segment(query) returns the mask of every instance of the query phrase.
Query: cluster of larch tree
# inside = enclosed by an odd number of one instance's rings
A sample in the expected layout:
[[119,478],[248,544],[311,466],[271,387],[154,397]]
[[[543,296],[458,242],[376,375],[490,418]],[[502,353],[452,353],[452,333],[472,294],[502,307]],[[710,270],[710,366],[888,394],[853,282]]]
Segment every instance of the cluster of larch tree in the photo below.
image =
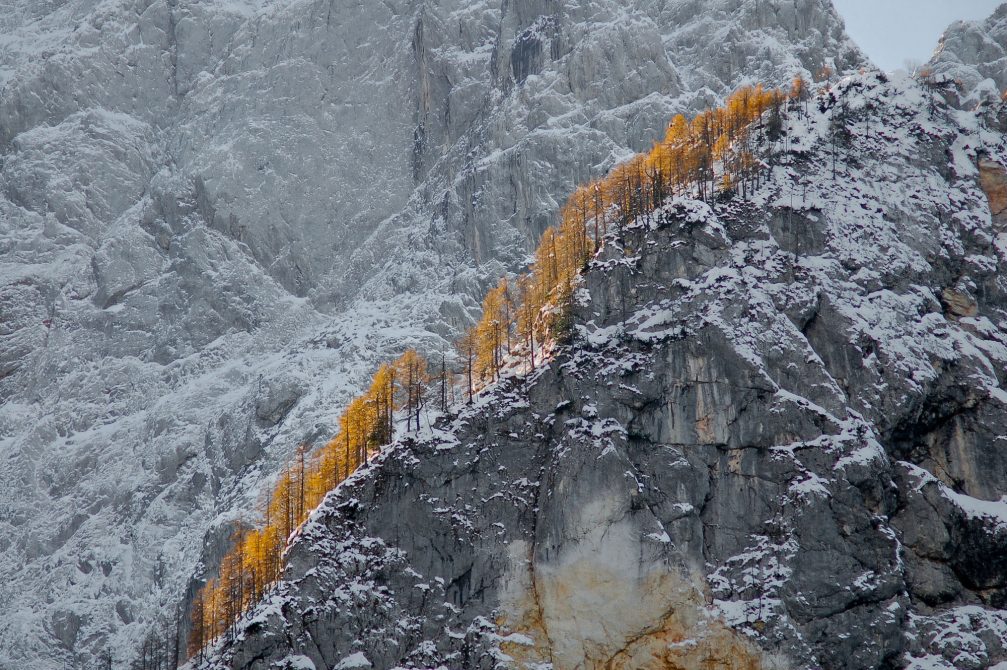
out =
[[272,490],[261,504],[259,527],[237,529],[231,539],[231,548],[222,559],[216,577],[208,580],[195,596],[190,613],[190,631],[187,649],[189,657],[201,655],[209,642],[222,635],[233,635],[235,625],[242,614],[258,601],[279,578],[284,568],[282,553],[290,536],[329,492],[369,459],[370,455],[393,440],[395,412],[405,414],[407,427],[420,425],[420,412],[438,376],[428,373],[426,360],[412,348],[394,362],[380,366],[366,391],[352,400],[339,419],[339,432],[321,448],[311,452],[304,446],[298,448],[293,461],[285,466]]
[[529,271],[512,280],[505,277],[485,295],[481,320],[456,341],[456,369],[449,370],[442,354],[438,371],[431,374],[426,360],[413,349],[376,371],[367,390],[352,400],[339,420],[339,432],[320,449],[299,448],[292,463],[287,464],[261,509],[259,527],[238,529],[215,577],[207,581],[194,597],[187,650],[189,657],[200,655],[210,641],[222,635],[233,635],[239,618],[279,579],[284,567],[282,554],[290,536],[328,492],[368,461],[371,454],[393,441],[396,413],[405,417],[407,430],[420,428],[421,408],[436,394],[442,412],[455,402],[457,394],[471,400],[480,388],[498,380],[505,364],[526,361],[530,370],[545,341],[562,340],[569,331],[576,278],[608,233],[648,218],[667,198],[680,195],[709,199],[720,193],[742,191],[759,184],[761,161],[754,156],[759,132],[771,139],[779,132],[780,106],[789,98],[806,99],[806,84],[797,78],[789,95],[757,86],[741,88],[727,99],[725,106],[700,113],[691,122],[681,115],[674,117],[664,137],[651,150],[615,167],[607,176],[579,187],[562,207],[559,223],[544,232]]
[[[181,637],[181,606],[178,606],[170,618],[166,612],[161,615],[140,646],[140,654],[131,665],[131,670],[172,670],[178,666],[182,656],[184,641]],[[113,670],[113,661],[111,650],[106,649],[91,667],[95,670]],[[79,665],[82,670],[87,670],[87,666]]]
[[546,339],[561,339],[568,331],[575,279],[612,227],[618,233],[623,227],[649,218],[671,196],[691,196],[709,200],[719,194],[739,193],[744,197],[760,183],[763,165],[755,151],[761,140],[775,141],[782,131],[783,106],[788,99],[805,100],[808,96],[805,80],[796,78],[789,94],[757,86],[740,88],[728,98],[724,106],[704,111],[690,121],[680,114],[672,120],[663,139],[650,150],[615,167],[608,175],[577,188],[560,211],[560,223],[544,231],[530,271],[511,281],[504,277],[484,298],[482,319],[464,334],[457,345],[469,398],[479,387],[497,380],[508,356],[527,357],[529,366],[534,368],[536,347]]

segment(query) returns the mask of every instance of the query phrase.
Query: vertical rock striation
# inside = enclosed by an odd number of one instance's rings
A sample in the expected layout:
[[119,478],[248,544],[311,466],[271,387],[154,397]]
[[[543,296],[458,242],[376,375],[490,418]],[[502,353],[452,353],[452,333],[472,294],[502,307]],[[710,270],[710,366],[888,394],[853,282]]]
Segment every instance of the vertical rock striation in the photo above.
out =
[[863,61],[827,0],[677,2],[407,1],[372,3],[145,0],[37,2],[14,0],[0,15],[0,490],[0,666],[52,669],[113,649],[116,662],[126,662],[161,612],[173,612],[200,560],[213,563],[231,523],[254,507],[257,494],[297,444],[330,435],[340,406],[375,361],[408,345],[438,347],[471,317],[485,283],[518,266],[571,187],[656,138],[672,113],[706,104],[744,80],[777,83],[830,62],[841,68]]

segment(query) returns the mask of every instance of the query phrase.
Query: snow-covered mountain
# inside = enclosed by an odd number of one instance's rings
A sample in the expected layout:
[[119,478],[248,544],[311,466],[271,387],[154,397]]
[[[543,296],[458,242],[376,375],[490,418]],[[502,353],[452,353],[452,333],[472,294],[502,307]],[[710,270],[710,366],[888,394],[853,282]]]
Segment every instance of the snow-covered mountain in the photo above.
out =
[[745,80],[778,83],[828,64],[840,71],[863,61],[828,0],[566,1],[206,2],[189,0],[13,1],[0,14],[0,537],[0,667],[47,669],[94,659],[110,646],[116,664],[124,663],[159,616],[171,618],[200,559],[219,556],[230,522],[251,511],[260,490],[298,444],[330,435],[343,402],[373,364],[410,344],[436,349],[472,316],[485,283],[518,266],[571,187],[657,138],[672,113],[703,106]]
[[820,89],[808,104],[793,104],[767,160],[768,179],[749,197],[706,203],[680,198],[609,237],[578,285],[573,341],[528,378],[515,374],[414,436],[402,439],[332,492],[297,533],[283,582],[194,668],[524,668],[636,670],[664,668],[923,669],[1002,668],[1007,661],[1007,501],[1007,454],[1002,447],[1007,421],[1007,140],[978,114],[949,106],[913,78],[893,80],[869,70]]
[[973,106],[985,100],[998,100],[1007,89],[1007,3],[1003,3],[990,17],[982,21],[959,21],[950,25],[942,36],[931,61],[935,73],[959,82],[963,92],[962,103]]

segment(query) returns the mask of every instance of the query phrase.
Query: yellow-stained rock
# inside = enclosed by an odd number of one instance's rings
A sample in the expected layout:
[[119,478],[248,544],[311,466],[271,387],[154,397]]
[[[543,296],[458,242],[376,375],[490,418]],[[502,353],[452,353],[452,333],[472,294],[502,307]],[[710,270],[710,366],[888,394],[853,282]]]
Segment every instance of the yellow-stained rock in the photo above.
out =
[[988,199],[995,224],[1007,225],[1007,168],[997,162],[983,159],[979,162],[980,184]]
[[941,296],[943,304],[949,313],[959,317],[975,317],[978,313],[978,306],[974,298],[967,293],[954,289],[944,289]]
[[644,539],[636,522],[617,516],[622,500],[602,496],[584,507],[573,525],[586,531],[563,545],[554,558],[536,561],[531,546],[521,541],[510,546],[510,568],[501,599],[501,615],[497,622],[504,638],[500,646],[509,666],[521,670],[533,670],[548,662],[557,670],[753,670],[778,666],[764,663],[763,653],[742,635],[709,615],[702,588],[685,567],[674,564],[663,552]]

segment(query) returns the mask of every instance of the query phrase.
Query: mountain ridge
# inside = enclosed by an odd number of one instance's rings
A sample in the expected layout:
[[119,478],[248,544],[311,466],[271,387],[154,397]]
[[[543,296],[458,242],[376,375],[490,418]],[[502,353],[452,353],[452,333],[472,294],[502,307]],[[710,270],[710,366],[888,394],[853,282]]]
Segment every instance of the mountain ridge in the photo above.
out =
[[929,103],[930,92],[917,82],[869,72],[818,88],[808,105],[792,104],[768,179],[751,197],[708,204],[680,198],[610,236],[577,289],[575,341],[527,379],[511,378],[418,436],[405,438],[327,497],[290,548],[288,570],[277,589],[196,667],[627,667],[703,667],[707,660],[731,667],[914,668],[991,667],[1007,658],[1007,623],[998,607],[1007,584],[1007,572],[987,560],[1007,540],[997,433],[1007,418],[1003,377],[1005,293],[996,271],[1007,255],[1007,232],[981,177],[983,161],[1005,168],[1007,142],[975,114]]

